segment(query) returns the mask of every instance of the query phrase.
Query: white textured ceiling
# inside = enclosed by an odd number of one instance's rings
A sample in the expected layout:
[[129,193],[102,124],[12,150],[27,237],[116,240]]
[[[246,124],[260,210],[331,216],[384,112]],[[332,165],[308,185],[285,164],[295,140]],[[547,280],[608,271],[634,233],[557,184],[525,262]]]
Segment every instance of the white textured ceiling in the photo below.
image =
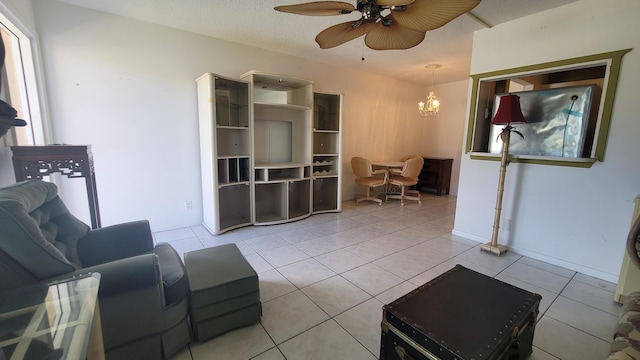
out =
[[[377,51],[365,47],[362,37],[334,48],[322,50],[315,42],[315,36],[324,29],[335,24],[357,19],[361,13],[356,12],[346,15],[313,17],[284,13],[273,10],[275,6],[306,2],[310,0],[82,0],[57,0],[65,3],[201,34],[238,43],[332,64],[339,64],[407,81],[428,85],[432,80],[432,70],[425,69],[426,64],[441,64],[442,68],[436,69],[434,83],[438,84],[468,79],[469,73],[473,32],[485,27],[470,16],[463,15],[437,30],[427,32],[425,40],[413,49]],[[471,11],[472,15],[492,26],[548,9],[564,5],[578,0],[482,0],[480,4]],[[344,0],[355,5],[356,0]]]

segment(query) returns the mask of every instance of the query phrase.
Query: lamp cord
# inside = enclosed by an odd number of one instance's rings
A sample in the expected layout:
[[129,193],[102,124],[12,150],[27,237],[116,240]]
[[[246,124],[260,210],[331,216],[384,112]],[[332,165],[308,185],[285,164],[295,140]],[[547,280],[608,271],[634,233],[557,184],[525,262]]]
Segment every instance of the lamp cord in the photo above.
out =
[[568,112],[567,115],[565,122],[565,126],[563,134],[562,156],[563,157],[564,157],[566,138],[567,129],[568,125],[568,121],[572,111],[572,109],[578,97],[577,95],[573,95],[571,98],[572,102]]

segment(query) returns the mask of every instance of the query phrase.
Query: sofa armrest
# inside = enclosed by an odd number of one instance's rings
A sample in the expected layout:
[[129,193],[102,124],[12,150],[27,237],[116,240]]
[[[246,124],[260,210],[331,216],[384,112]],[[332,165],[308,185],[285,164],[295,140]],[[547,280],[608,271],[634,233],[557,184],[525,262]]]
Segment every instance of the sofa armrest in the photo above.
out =
[[[63,280],[75,276],[92,272],[100,273],[99,298],[115,296],[150,288],[152,292],[157,294],[160,299],[164,299],[164,292],[159,263],[159,257],[155,254],[145,254],[80,269],[74,272],[53,278],[50,280]],[[163,302],[160,306],[164,306]]]
[[153,239],[148,220],[142,220],[114,225],[93,230],[88,233],[78,241],[77,248],[78,256],[83,267],[91,266],[139,255],[153,249]]
[[[97,272],[101,274],[99,293],[100,298],[118,295],[147,288],[156,288],[153,292],[157,294],[160,300],[164,299],[164,292],[158,256],[154,254],[145,254],[94,266],[82,269],[83,271],[92,272]],[[162,301],[161,306],[164,306],[164,302]]]
[[97,272],[101,274],[98,296],[104,345],[107,350],[117,348],[135,341],[161,333],[165,330],[164,324],[167,310],[159,263],[159,257],[155,254],[145,254],[81,269],[65,276],[75,275],[90,272]]

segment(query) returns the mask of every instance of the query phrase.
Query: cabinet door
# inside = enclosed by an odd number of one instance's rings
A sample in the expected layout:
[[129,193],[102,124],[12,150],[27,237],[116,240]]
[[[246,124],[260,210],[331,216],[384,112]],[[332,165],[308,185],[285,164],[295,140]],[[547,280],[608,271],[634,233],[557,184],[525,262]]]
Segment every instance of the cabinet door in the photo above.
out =
[[265,183],[255,184],[255,221],[259,224],[265,224],[282,222],[288,219],[288,210],[286,182],[278,182],[274,183]]
[[328,177],[326,178],[314,178],[313,183],[313,212],[317,212],[334,211],[338,209],[338,199],[337,195],[338,189],[338,177]]
[[294,181],[288,182],[288,193],[289,211],[288,215],[289,219],[294,219],[309,215],[310,213],[310,180],[306,179],[304,180]]
[[220,229],[226,230],[228,229],[251,224],[251,207],[249,206],[250,202],[250,188],[249,184],[241,184],[239,185],[227,186],[219,188],[219,202],[221,206],[219,214],[220,225]]

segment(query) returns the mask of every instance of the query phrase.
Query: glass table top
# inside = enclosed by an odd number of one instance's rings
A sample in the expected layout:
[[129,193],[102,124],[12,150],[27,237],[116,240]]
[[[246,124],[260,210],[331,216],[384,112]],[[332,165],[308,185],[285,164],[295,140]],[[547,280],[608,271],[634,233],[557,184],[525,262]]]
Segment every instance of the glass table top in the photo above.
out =
[[47,284],[40,284],[0,293],[0,360],[12,359],[86,359],[90,332],[96,306],[100,277],[100,273],[90,273],[61,281]]

